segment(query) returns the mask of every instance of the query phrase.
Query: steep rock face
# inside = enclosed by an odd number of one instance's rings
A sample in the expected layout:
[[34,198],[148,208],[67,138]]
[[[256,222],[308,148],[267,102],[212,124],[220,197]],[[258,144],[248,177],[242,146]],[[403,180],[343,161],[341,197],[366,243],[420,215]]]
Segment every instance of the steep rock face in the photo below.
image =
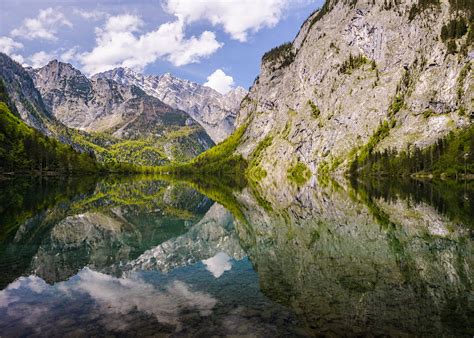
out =
[[0,79],[4,84],[12,102],[8,102],[14,113],[17,113],[28,125],[37,129],[48,135],[52,133],[48,128],[48,124],[53,122],[54,118],[48,110],[43,101],[41,95],[36,88],[31,78],[25,69],[5,54],[0,53]]
[[247,93],[245,89],[238,87],[223,95],[212,89],[193,82],[177,78],[168,73],[158,76],[139,74],[130,69],[124,68],[118,68],[106,72],[97,74],[92,78],[95,80],[103,78],[110,79],[124,85],[133,85],[139,88],[149,95],[157,98],[174,108],[185,111],[203,127],[216,144],[229,136],[234,129],[234,121],[241,102]]
[[449,42],[443,42],[440,35],[443,26],[456,17],[469,17],[469,10],[454,11],[449,1],[441,1],[439,5],[423,7],[415,1],[349,1],[328,1],[319,12],[315,12],[303,25],[293,43],[273,51],[264,56],[259,77],[242,103],[237,125],[249,124],[239,151],[246,157],[250,156],[263,139],[272,140],[271,144],[261,151],[261,165],[268,175],[263,182],[280,182],[286,179],[288,167],[298,161],[306,164],[314,175],[323,165],[337,172],[344,171],[350,162],[375,133],[381,122],[387,121],[390,126],[389,136],[376,141],[376,149],[381,150],[389,147],[404,149],[412,144],[423,148],[452,130],[469,126],[474,109],[473,48],[467,34],[456,40],[457,52],[448,49]]
[[[32,75],[36,86],[40,91],[46,104],[58,119],[70,127],[92,131],[119,130],[136,119],[144,117],[148,123],[156,122],[155,125],[164,125],[176,123],[180,125],[190,125],[195,123],[186,113],[172,108],[157,99],[147,95],[137,87],[132,85],[122,85],[109,79],[101,78],[90,80],[69,64],[62,63],[55,60],[42,68],[33,71]],[[123,136],[119,131],[118,135]],[[156,121],[152,121],[155,116]]]

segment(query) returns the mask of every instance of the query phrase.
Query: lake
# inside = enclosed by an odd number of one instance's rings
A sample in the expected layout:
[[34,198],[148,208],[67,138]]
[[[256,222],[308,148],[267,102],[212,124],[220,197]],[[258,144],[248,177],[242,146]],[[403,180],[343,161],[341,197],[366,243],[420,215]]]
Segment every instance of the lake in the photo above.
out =
[[472,183],[381,180],[342,182],[318,182],[314,179],[303,187],[228,186],[216,179],[175,179],[153,176],[126,177],[22,178],[0,181],[0,336],[225,336],[229,335],[265,337],[278,336],[449,336],[470,337],[474,336],[473,252],[474,188]]

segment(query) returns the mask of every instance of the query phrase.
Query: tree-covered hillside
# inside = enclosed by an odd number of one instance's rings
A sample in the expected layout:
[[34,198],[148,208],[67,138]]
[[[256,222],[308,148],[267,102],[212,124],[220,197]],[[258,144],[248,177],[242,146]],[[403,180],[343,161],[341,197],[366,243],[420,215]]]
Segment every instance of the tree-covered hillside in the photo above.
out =
[[53,139],[49,138],[32,128],[28,126],[20,119],[13,114],[5,102],[0,102],[0,170],[8,172],[31,171],[82,172],[81,173],[98,171],[99,167],[94,158],[84,153],[79,153],[73,150],[72,147],[65,145]]

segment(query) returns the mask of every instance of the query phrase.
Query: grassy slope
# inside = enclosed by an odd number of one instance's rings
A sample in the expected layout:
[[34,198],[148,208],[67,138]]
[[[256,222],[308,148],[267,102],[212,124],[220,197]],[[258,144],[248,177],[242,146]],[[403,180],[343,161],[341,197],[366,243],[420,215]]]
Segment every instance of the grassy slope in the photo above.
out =
[[247,125],[244,125],[239,128],[230,136],[225,140],[219,144],[201,154],[194,159],[187,163],[179,165],[170,165],[161,167],[159,171],[175,174],[186,175],[190,174],[199,175],[209,175],[242,177],[247,167],[247,161],[240,155],[234,154],[245,132]]

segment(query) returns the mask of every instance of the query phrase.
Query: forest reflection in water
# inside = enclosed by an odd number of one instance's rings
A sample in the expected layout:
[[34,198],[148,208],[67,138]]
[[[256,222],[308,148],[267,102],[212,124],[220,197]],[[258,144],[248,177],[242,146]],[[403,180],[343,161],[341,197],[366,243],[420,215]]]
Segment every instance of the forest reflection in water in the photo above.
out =
[[135,176],[137,177],[18,179],[0,182],[0,331],[6,335],[78,334],[229,335],[279,336],[346,335],[436,335],[473,336],[472,272],[473,186],[464,182],[382,181],[360,181],[341,185],[332,181],[324,187],[315,183],[290,191],[273,191],[251,187],[230,187],[217,180],[198,180],[163,177]]

